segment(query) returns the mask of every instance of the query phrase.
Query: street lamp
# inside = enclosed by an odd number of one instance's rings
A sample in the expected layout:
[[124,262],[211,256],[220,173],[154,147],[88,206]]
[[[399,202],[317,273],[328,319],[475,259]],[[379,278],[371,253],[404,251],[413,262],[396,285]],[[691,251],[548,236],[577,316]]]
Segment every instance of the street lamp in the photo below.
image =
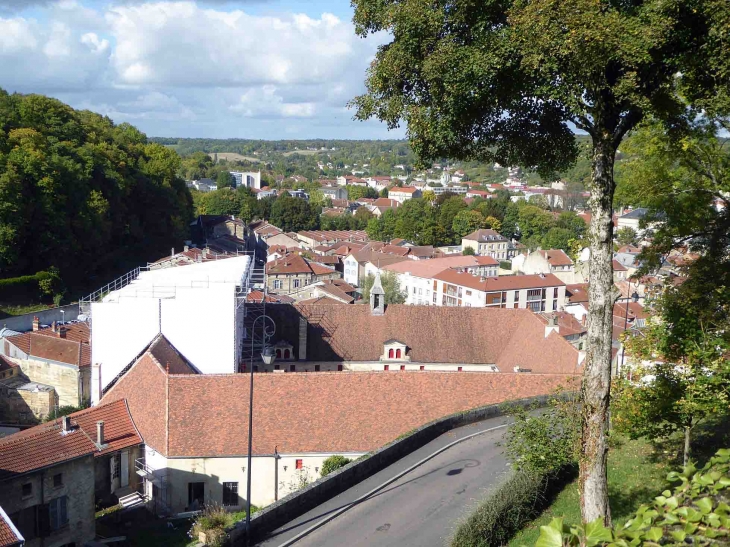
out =
[[[625,318],[624,333],[627,329],[628,321],[629,303],[632,299],[636,304],[640,298],[638,292],[634,291],[635,292],[626,298],[625,314]],[[621,362],[617,375],[624,366],[625,352],[625,340],[622,346],[622,351]],[[631,293],[630,292],[631,285],[631,281],[629,278],[628,283],[628,289],[627,294]],[[637,282],[637,289],[638,287],[638,280]]]
[[266,365],[271,365],[275,359],[275,354],[272,348],[267,345],[267,340],[273,336],[276,330],[276,326],[272,318],[266,315],[261,315],[253,321],[251,329],[250,387],[249,421],[248,434],[247,480],[247,493],[246,530],[247,544],[250,543],[251,488],[252,467],[252,432],[253,410],[254,370],[253,363],[254,355],[255,329],[260,320],[263,320],[263,341],[264,347],[260,357]]

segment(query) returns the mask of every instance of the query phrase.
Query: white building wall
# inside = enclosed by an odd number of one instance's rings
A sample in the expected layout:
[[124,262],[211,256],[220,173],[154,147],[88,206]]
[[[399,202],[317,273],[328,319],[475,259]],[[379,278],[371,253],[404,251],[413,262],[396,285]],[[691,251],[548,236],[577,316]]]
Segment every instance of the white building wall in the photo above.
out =
[[344,261],[343,279],[348,283],[353,286],[359,286],[359,281],[358,277],[359,265],[357,261],[352,256],[348,256]]
[[[243,509],[246,505],[247,475],[247,458],[245,454],[229,457],[167,458],[157,453],[151,454],[148,450],[146,464],[160,477],[164,477],[167,487],[167,495],[171,510],[176,513],[188,510],[188,484],[192,482],[204,482],[204,504],[213,503],[222,504],[223,482],[238,482],[238,491],[239,505],[230,507],[232,509]],[[334,453],[303,454],[281,454],[278,463],[278,478],[276,472],[277,462],[272,454],[275,447],[271,447],[272,456],[253,456],[252,461],[252,477],[251,498],[252,504],[258,507],[264,507],[274,502],[278,492],[279,499],[298,489],[299,485],[305,480],[310,483],[320,478],[320,471],[324,461]],[[341,453],[350,459],[356,459],[365,453]],[[297,471],[297,460],[302,460],[302,468]],[[152,493],[151,484],[148,488],[148,495]]]

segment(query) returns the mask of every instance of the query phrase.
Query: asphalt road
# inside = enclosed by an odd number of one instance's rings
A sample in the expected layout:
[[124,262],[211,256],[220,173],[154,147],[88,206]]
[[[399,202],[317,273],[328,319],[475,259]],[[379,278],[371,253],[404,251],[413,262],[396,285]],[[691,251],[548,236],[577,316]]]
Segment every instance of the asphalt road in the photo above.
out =
[[[444,546],[462,517],[466,516],[487,493],[504,478],[509,469],[498,443],[502,438],[505,427],[461,442],[424,463],[297,541],[296,547],[333,547],[386,546],[413,547]],[[441,448],[460,438],[507,423],[509,418],[500,417],[452,430],[385,469],[275,531],[258,546],[279,547],[341,508],[349,506],[357,499]]]

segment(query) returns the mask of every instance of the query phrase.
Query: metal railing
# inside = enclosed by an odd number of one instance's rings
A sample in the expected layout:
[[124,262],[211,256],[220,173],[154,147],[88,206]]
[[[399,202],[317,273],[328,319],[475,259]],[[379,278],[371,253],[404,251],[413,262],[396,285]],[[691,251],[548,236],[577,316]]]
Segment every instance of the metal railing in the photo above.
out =
[[149,269],[145,267],[138,267],[133,270],[119,277],[101,288],[86,296],[79,299],[79,309],[80,313],[90,317],[91,311],[91,304],[100,301],[104,296],[113,291],[118,290],[128,285],[138,278],[141,271]]

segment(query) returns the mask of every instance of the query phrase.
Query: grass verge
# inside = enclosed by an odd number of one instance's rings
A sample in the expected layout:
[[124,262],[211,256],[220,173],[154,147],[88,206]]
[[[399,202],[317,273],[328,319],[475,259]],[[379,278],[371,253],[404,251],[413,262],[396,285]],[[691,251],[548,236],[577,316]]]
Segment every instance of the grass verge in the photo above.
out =
[[[644,440],[620,440],[617,445],[609,451],[608,462],[608,482],[611,511],[614,524],[623,524],[632,513],[643,503],[649,502],[664,489],[666,476],[673,466],[667,461],[658,460],[653,445]],[[515,535],[509,543],[510,547],[533,546],[539,536],[540,526],[546,525],[555,517],[563,517],[566,524],[580,524],[580,516],[578,483],[577,479],[567,485],[544,512]]]

